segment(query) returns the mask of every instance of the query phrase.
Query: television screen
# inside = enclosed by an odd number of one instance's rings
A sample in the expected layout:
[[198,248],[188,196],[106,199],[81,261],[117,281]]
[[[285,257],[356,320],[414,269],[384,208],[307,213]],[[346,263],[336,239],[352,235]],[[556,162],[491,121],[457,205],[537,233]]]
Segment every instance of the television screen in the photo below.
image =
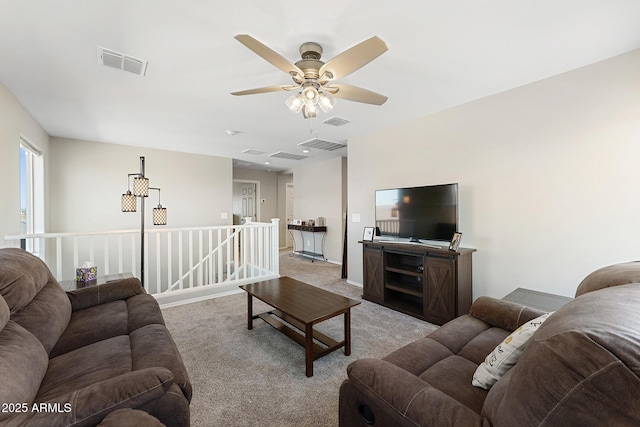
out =
[[457,228],[458,216],[458,183],[450,184],[416,187],[376,190],[375,211],[376,224],[382,236],[402,238],[409,238],[413,241],[420,240],[450,241]]

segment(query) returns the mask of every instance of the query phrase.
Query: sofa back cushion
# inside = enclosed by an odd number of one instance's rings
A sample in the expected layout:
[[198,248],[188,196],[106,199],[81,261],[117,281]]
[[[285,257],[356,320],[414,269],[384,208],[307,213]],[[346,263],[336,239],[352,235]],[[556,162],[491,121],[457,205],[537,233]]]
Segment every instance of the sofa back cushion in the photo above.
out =
[[577,288],[575,296],[579,296],[592,291],[610,287],[633,283],[640,283],[640,261],[629,262],[611,265],[596,270],[584,278]]
[[18,311],[25,306],[30,303],[37,293],[49,282],[51,274],[48,268],[40,259],[29,253],[21,249],[15,248],[2,248],[0,251],[0,293],[6,301],[12,313]]
[[589,425],[598,419],[606,419],[607,425],[640,425],[640,406],[637,401],[640,390],[640,317],[637,313],[640,309],[640,284],[631,284],[589,292],[568,303],[547,319],[535,334],[516,365],[500,380],[496,383],[488,394],[483,407],[483,413],[494,426],[535,425]]
[[16,248],[1,248],[0,253],[0,295],[5,301],[10,311],[11,319],[31,333],[40,340],[45,349],[49,353],[65,330],[71,318],[71,304],[65,292],[59,285],[44,262],[37,257],[23,250]]

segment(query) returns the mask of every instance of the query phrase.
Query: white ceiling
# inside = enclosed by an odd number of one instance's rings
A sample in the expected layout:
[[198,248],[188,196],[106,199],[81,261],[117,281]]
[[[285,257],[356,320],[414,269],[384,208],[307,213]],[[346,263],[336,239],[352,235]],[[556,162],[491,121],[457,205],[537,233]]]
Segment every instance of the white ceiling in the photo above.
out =
[[[161,0],[0,0],[0,79],[50,135],[62,137],[223,156],[263,166],[268,154],[281,151],[302,155],[298,143],[316,137],[341,142],[360,135],[522,85],[640,48],[640,0],[395,0],[326,0],[318,3],[284,0],[185,1]],[[320,113],[317,122],[292,113],[283,103],[290,93],[282,92],[236,97],[229,92],[292,82],[288,76],[233,39],[237,33],[248,33],[295,63],[299,58],[298,46],[312,40],[323,45],[325,61],[375,34],[386,42],[389,51],[341,81],[389,96],[385,105],[375,106],[340,100],[329,114]],[[149,61],[146,76],[141,77],[97,64],[97,45]],[[281,170],[347,153],[343,149],[331,152],[313,149],[308,160],[271,160],[270,169]],[[342,127],[327,126],[322,121],[335,115],[352,122]],[[265,155],[243,154],[245,149],[264,151]],[[230,137],[227,130],[239,131]]]

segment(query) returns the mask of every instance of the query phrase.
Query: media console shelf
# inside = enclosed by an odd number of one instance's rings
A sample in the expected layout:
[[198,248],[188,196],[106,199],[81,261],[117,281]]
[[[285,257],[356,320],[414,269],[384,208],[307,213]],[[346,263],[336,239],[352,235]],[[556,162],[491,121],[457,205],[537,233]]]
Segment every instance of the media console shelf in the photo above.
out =
[[363,246],[363,298],[382,305],[430,322],[441,325],[456,317],[468,313],[472,300],[472,254],[476,249],[461,248],[457,251],[450,251],[446,248],[439,248],[431,246],[407,243],[376,241],[364,241]]

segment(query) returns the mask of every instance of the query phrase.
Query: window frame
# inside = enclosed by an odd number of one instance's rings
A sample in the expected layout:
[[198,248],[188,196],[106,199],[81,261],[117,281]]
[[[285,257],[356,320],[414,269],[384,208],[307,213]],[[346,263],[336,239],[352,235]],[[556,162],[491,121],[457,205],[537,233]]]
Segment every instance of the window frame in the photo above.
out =
[[[44,232],[44,160],[42,151],[24,137],[20,136],[20,157],[25,157],[24,166],[24,177],[23,170],[22,160],[20,160],[20,220],[22,223],[22,209],[23,185],[25,188],[25,200],[26,204],[25,209],[25,220],[26,230],[23,231],[21,224],[21,234],[29,235]],[[44,248],[40,246],[40,241],[36,239],[30,239],[22,238],[20,244],[22,248],[32,253],[39,255]]]

